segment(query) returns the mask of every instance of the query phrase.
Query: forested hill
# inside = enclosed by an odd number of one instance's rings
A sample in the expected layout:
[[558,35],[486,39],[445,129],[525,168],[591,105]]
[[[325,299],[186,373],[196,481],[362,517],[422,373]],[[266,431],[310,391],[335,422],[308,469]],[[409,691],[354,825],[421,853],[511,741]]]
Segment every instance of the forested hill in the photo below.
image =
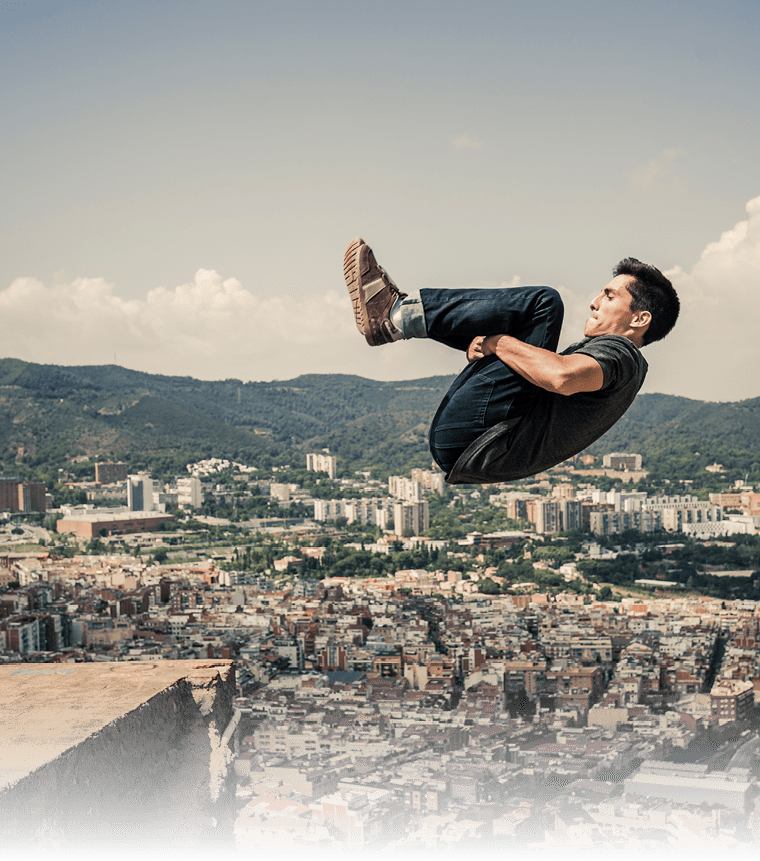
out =
[[[397,382],[380,382],[349,375],[306,375],[287,381],[244,383],[238,380],[210,381],[147,374],[113,366],[63,367],[4,359],[0,361],[0,455],[5,471],[65,462],[77,456],[120,457],[132,452],[155,453],[167,451],[175,458],[216,455],[256,461],[299,455],[308,448],[329,447],[346,464],[358,469],[386,459],[399,470],[412,462],[428,463],[425,433],[437,406],[453,378],[444,376]],[[711,403],[658,394],[640,396],[623,419],[590,450],[598,455],[611,451],[637,451],[643,454],[648,467],[666,475],[683,478],[717,460],[739,477],[749,476],[760,482],[760,398],[734,403]]]
[[437,377],[399,382],[380,382],[349,375],[306,375],[287,381],[244,383],[238,380],[212,381],[147,374],[113,366],[68,367],[27,363],[12,358],[0,360],[0,455],[4,471],[18,471],[18,466],[40,467],[81,456],[122,457],[138,451],[151,455],[166,451],[175,461],[203,456],[231,457],[250,463],[282,462],[282,458],[300,457],[304,447],[328,447],[358,469],[384,459],[403,466],[413,461],[428,465],[425,436],[430,419],[453,377]]
[[752,482],[760,482],[760,398],[724,403],[708,402],[658,394],[639,395],[624,417],[588,451],[599,455],[611,451],[636,451],[644,455],[647,468],[663,477],[690,478],[689,473],[700,474],[705,467],[716,462],[726,467],[728,477],[737,479],[746,477]]
[[351,375],[305,375],[289,381],[243,383],[239,380],[203,381],[187,377],[172,377],[142,373],[115,366],[71,366],[38,365],[5,358],[0,361],[0,386],[18,386],[41,397],[85,398],[96,394],[123,396],[124,400],[150,396],[195,409],[228,424],[246,427],[266,428],[280,435],[305,439],[362,416],[383,411],[434,410],[453,377],[436,377],[404,382],[378,382]]

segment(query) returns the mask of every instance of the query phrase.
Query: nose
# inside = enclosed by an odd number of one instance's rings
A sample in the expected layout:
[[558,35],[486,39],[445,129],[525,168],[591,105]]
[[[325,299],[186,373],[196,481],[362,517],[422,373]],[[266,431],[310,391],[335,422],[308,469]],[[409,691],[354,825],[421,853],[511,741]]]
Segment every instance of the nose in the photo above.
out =
[[601,297],[601,293],[590,303],[590,308],[595,311],[598,309]]

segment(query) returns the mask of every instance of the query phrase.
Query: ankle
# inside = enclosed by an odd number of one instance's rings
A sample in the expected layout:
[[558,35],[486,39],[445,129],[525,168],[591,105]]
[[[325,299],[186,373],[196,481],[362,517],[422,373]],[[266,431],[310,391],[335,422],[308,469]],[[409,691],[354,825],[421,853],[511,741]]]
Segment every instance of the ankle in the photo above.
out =
[[427,338],[427,330],[424,312],[419,291],[412,291],[407,295],[399,298],[394,304],[389,316],[392,324],[400,333],[399,338],[407,339],[418,338]]

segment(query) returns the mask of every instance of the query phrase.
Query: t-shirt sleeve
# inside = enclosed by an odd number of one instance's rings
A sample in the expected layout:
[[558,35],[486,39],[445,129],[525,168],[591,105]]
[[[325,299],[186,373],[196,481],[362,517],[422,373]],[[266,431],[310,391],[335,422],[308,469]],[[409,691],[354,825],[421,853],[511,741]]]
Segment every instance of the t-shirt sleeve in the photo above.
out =
[[588,339],[572,351],[588,355],[595,359],[601,367],[603,372],[603,380],[602,390],[622,388],[635,378],[643,379],[646,369],[646,365],[639,350],[629,339],[618,336],[611,336],[602,335]]

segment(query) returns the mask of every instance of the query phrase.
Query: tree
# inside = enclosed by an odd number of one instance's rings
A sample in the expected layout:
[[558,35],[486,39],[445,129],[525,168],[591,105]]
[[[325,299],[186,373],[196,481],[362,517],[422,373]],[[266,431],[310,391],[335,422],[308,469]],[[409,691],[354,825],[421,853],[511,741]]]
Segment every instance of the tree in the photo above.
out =
[[499,585],[489,577],[487,577],[478,581],[478,588],[481,593],[493,595],[499,594],[501,590]]
[[533,551],[532,555],[534,559],[549,559],[555,566],[573,560],[574,556],[573,552],[566,548],[552,545],[553,546],[542,546],[538,547]]
[[94,555],[100,555],[107,549],[100,537],[94,537],[86,546],[87,552]]

